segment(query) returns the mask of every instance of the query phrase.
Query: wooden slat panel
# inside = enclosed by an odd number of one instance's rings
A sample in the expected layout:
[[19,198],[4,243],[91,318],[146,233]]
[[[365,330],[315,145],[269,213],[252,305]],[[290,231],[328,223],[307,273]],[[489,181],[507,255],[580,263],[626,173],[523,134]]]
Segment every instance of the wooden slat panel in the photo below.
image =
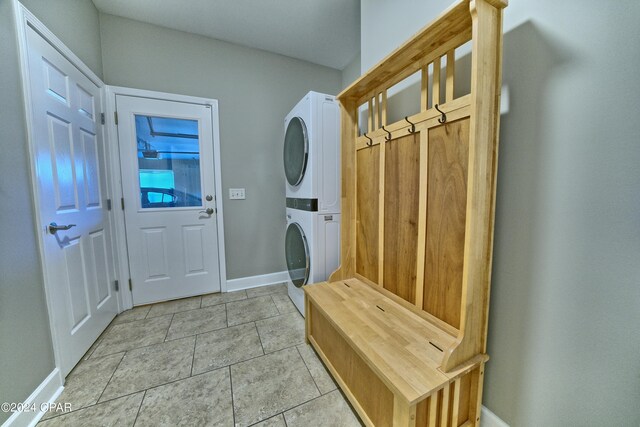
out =
[[416,406],[416,426],[427,426],[429,418],[429,408],[430,398],[426,398],[420,402]]
[[428,70],[428,66],[424,66],[421,70],[421,100],[420,111],[426,111],[428,107],[428,77],[429,79]]
[[371,131],[375,130],[374,123],[373,103],[373,99],[371,97],[368,102],[368,132],[373,132]]
[[374,121],[373,125],[374,125],[373,129],[377,129],[381,127],[380,120],[380,98],[377,94],[373,99],[373,113]]
[[378,282],[378,265],[379,205],[378,191],[380,175],[380,164],[379,159],[380,145],[376,145],[369,148],[362,149],[357,152],[357,214],[356,249],[356,272],[374,282]]
[[448,426],[449,417],[450,397],[450,386],[448,385],[443,388],[442,393],[440,424],[443,427]]
[[453,400],[451,420],[451,425],[454,427],[459,427],[459,409],[460,405],[461,379],[457,378],[453,384],[454,389],[453,394]]
[[441,58],[439,57],[433,61],[433,69],[432,92],[432,105],[440,104],[440,92],[441,70]]
[[382,101],[381,102],[381,125],[387,125],[387,92],[385,89],[381,94]]
[[471,394],[472,386],[471,388],[472,373],[468,373],[460,379],[460,397],[458,415],[458,421],[459,425],[469,420],[469,410],[470,406]]
[[429,129],[428,204],[426,239],[423,309],[453,326],[459,329],[461,306],[465,224],[467,193],[469,118]]
[[419,171],[420,147],[417,133],[392,140],[386,144],[386,149],[384,201],[384,277],[383,284],[386,289],[408,301],[414,302],[417,258],[416,253],[418,233]]
[[437,427],[438,416],[437,418],[438,412],[439,396],[440,392],[439,391],[432,394],[430,398],[429,409],[428,427]]
[[447,54],[446,75],[446,102],[451,102],[454,98],[455,74],[455,50],[451,49]]
[[333,368],[347,386],[350,392],[375,426],[392,426],[393,402],[394,397],[390,390],[382,383],[378,377],[341,337],[313,304],[310,304],[312,318],[311,335],[331,364]]

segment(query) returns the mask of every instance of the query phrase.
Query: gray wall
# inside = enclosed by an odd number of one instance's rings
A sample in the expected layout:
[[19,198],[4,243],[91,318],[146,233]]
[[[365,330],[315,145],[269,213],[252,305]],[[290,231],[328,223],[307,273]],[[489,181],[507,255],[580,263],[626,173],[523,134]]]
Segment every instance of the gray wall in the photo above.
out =
[[346,88],[358,78],[360,77],[361,73],[361,56],[359,52],[354,58],[342,71],[342,89]]
[[[488,351],[491,357],[486,370],[484,404],[512,426],[567,426],[640,425],[640,282],[640,205],[638,193],[640,186],[640,122],[638,115],[640,54],[636,44],[640,37],[640,3],[631,1],[611,2],[604,8],[600,2],[542,0],[538,2],[513,2],[505,11],[504,83],[510,87],[510,109],[501,119],[501,140]],[[451,1],[402,1],[362,0],[362,22],[382,22],[386,25],[362,26],[362,67],[367,69],[448,6]]]
[[[0,0],[0,89],[3,95],[0,99],[0,176],[0,223],[7,225],[3,227],[0,244],[0,402],[23,402],[55,367],[39,255],[36,242],[34,208],[32,203],[26,135],[17,48],[11,3],[7,0]],[[90,65],[96,73],[101,74],[101,61],[97,20],[97,11],[90,1],[62,1],[58,2],[27,0],[23,3],[31,10]],[[0,425],[11,415],[0,411]],[[80,22],[92,22],[91,26],[75,25]]]
[[[282,164],[282,149],[284,117],[309,90],[335,94],[340,90],[342,79],[340,71],[266,52],[101,13],[100,20],[104,73],[107,84],[219,99],[223,188],[227,271],[228,279],[285,271],[284,255],[285,199],[284,175]],[[246,200],[228,200],[228,187],[246,187]]]

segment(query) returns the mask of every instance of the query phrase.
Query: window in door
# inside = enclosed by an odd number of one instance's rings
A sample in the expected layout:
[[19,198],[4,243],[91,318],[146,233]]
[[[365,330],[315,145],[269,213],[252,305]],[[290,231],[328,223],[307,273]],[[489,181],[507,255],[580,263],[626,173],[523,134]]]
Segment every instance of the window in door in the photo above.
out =
[[202,207],[202,187],[200,165],[200,152],[198,128],[198,120],[193,120],[139,115],[135,115],[138,169],[141,205],[142,209],[159,208]]

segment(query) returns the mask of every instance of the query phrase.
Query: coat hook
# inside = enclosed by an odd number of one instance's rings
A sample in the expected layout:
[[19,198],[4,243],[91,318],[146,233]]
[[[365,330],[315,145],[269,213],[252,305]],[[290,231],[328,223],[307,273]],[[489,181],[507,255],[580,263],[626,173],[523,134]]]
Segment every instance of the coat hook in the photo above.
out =
[[386,142],[387,141],[390,141],[392,138],[392,134],[387,130],[386,130],[384,126],[382,126],[382,130],[384,131],[389,135],[385,137]]
[[373,141],[372,138],[368,137],[366,132],[362,135],[370,141],[365,144],[370,147],[373,145]]
[[408,116],[405,116],[405,120],[411,125],[411,128],[407,131],[412,134],[415,133],[415,124],[411,122],[408,120]]
[[447,120],[446,114],[441,110],[438,108],[438,104],[435,104],[435,109],[439,112],[441,113],[441,118],[438,119],[438,122],[441,123],[441,124],[446,122]]

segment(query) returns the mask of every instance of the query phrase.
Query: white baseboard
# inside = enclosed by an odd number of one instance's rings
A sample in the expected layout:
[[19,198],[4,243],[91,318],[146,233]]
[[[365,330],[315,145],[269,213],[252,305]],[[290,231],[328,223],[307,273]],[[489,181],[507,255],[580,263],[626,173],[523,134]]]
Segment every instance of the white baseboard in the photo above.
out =
[[2,427],[20,427],[35,426],[45,413],[39,409],[44,404],[49,404],[55,402],[63,389],[63,378],[58,368],[55,368],[24,402],[24,405],[30,407],[35,406],[36,411],[30,411],[16,412],[2,424]]
[[288,271],[283,271],[274,273],[227,280],[227,292],[229,292],[247,289],[286,282],[289,278]]
[[482,406],[481,412],[481,416],[480,427],[509,427],[509,425],[501,419],[494,413],[484,406]]

